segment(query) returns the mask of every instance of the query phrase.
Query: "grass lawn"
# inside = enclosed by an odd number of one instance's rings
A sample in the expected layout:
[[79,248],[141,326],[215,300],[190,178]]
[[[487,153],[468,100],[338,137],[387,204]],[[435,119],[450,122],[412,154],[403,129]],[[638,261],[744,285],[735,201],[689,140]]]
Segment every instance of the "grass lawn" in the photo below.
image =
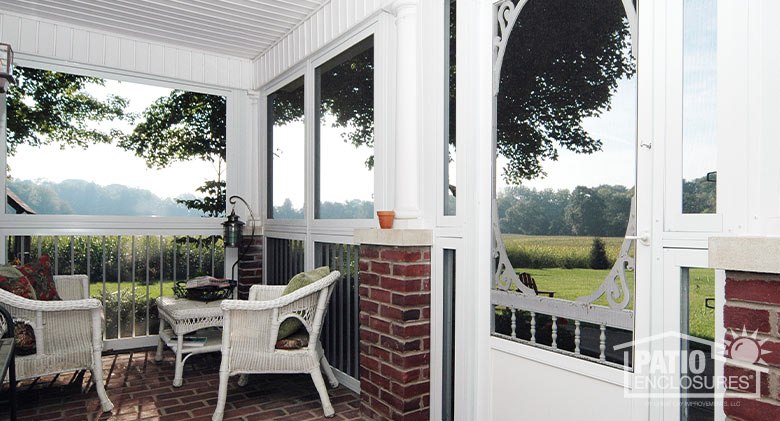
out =
[[[587,295],[595,291],[601,284],[610,270],[576,269],[550,268],[548,269],[516,269],[517,273],[528,272],[535,280],[540,291],[555,291],[555,298],[559,298],[572,301],[581,296]],[[714,337],[715,318],[714,309],[709,309],[704,306],[705,298],[714,297],[714,269],[689,269],[690,292],[689,297],[690,319],[689,330],[691,335],[712,340]],[[634,272],[626,272],[627,280],[632,296],[628,309],[634,309]],[[608,306],[607,301],[605,297],[601,297],[594,304]]]
[[[160,296],[160,287],[159,280],[155,281],[150,281],[149,285],[150,301],[152,301]],[[102,282],[90,283],[90,297],[102,297],[103,291],[103,286]],[[168,296],[173,295],[172,286],[174,285],[173,281],[163,281],[163,295]],[[136,282],[136,295],[145,294],[146,290],[145,280],[142,282]],[[117,291],[117,282],[106,282],[106,294]],[[126,281],[121,282],[121,287],[123,291],[132,291],[132,282]]]

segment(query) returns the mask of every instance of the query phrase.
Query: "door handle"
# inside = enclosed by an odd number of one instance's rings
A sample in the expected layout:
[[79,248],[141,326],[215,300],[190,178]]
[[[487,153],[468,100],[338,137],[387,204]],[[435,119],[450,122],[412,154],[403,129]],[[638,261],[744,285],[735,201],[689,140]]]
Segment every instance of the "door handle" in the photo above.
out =
[[626,236],[623,238],[631,240],[636,240],[638,241],[644,245],[650,245],[650,237],[649,232],[645,231],[640,234],[642,235],[634,236]]

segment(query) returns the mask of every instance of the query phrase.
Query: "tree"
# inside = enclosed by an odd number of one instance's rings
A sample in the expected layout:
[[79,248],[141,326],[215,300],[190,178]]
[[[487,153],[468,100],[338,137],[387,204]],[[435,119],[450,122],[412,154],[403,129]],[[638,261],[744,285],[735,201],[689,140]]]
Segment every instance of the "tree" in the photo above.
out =
[[225,213],[225,183],[222,177],[222,170],[226,155],[226,97],[178,90],[173,90],[169,95],[158,99],[142,113],[142,120],[129,135],[118,134],[119,146],[134,153],[145,160],[149,168],[163,168],[173,163],[198,159],[217,163],[216,180],[209,180],[196,190],[207,195],[204,199],[176,199],[190,209],[196,209],[210,216],[219,216]]
[[541,164],[545,160],[557,160],[559,147],[579,153],[589,154],[601,150],[602,140],[592,138],[582,126],[582,119],[599,115],[610,108],[611,96],[615,90],[619,79],[633,75],[636,66],[629,53],[629,29],[621,0],[531,0],[523,8],[509,38],[500,77],[500,88],[497,98],[497,150],[509,160],[502,173],[507,182],[515,184],[544,175]]
[[104,85],[103,79],[18,66],[14,68],[15,83],[10,85],[7,97],[7,140],[8,154],[13,155],[20,144],[35,146],[57,143],[63,147],[68,145],[86,148],[90,143],[111,143],[116,132],[107,133],[96,128],[89,123],[126,118],[127,99],[112,95],[103,100],[94,97],[86,92],[84,88],[89,84]]
[[604,214],[605,206],[603,200],[594,189],[582,186],[578,186],[572,191],[570,200],[564,211],[565,218],[567,222],[571,227],[573,234],[582,236],[601,235],[601,231],[605,225],[604,220]]

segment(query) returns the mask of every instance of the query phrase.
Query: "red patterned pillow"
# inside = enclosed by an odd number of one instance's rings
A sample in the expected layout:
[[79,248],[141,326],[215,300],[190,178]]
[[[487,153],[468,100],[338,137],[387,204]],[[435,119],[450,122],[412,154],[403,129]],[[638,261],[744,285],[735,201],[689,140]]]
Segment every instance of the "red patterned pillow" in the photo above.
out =
[[23,275],[19,277],[13,277],[0,275],[0,288],[19,296],[30,299],[36,299],[35,291],[29,279]]
[[[34,329],[30,325],[20,321],[14,322],[14,336],[15,348],[17,355],[28,355],[36,353]],[[29,279],[25,276],[19,273],[20,276],[6,276],[0,275],[0,288],[22,297],[30,299],[36,299],[35,291]],[[8,273],[7,269],[4,273]],[[8,269],[13,271],[13,268]]]
[[53,280],[49,255],[43,255],[37,260],[16,268],[21,272],[30,280],[35,291],[36,296],[38,300],[46,301],[61,300],[56,290],[56,286]]
[[28,324],[19,321],[14,323],[14,335],[15,351],[16,355],[30,355],[36,353],[36,349],[35,336],[33,327]]

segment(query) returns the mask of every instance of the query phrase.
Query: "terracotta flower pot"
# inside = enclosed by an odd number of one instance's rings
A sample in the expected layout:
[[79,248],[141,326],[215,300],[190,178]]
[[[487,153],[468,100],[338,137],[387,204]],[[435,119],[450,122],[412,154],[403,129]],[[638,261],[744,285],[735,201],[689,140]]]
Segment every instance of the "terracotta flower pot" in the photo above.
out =
[[388,229],[392,228],[393,223],[394,219],[394,211],[377,211],[377,215],[379,220],[380,227],[383,229]]

